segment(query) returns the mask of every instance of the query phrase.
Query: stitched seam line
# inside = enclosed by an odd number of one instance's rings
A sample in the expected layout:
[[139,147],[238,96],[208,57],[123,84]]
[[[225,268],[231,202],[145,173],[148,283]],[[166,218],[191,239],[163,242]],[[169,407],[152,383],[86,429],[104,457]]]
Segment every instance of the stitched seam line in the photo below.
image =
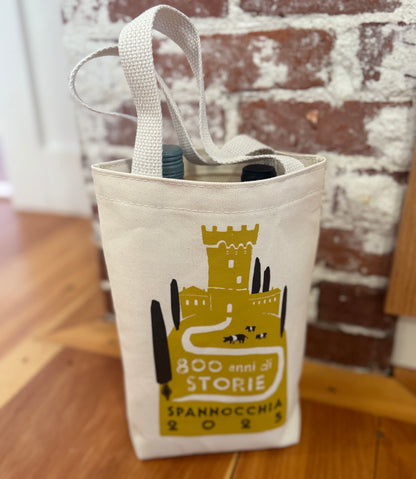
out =
[[[286,207],[297,203],[305,200],[322,192],[320,188],[319,190],[315,190],[307,195],[297,199],[281,205],[271,206],[263,208],[259,208],[250,210],[230,211],[229,212],[220,210],[203,210],[195,209],[183,208],[168,206],[160,206],[147,204],[143,204],[134,202],[126,201],[116,199],[97,194],[97,199],[104,200],[110,203],[120,204],[130,206],[135,206],[147,208],[167,210],[173,210],[200,213],[223,214],[235,214],[254,213],[258,212],[271,210],[282,209]],[[320,208],[320,206],[310,211],[312,212]]]
[[[224,183],[216,184],[213,182],[204,182],[204,184],[198,185],[196,180],[192,180],[192,185],[185,180],[178,180],[174,182],[169,180],[169,184],[174,184],[180,188],[191,189],[195,188],[212,189],[222,189],[226,190],[231,189],[235,189],[239,187],[243,190],[247,189],[258,188],[260,187],[264,189],[277,186],[275,185],[281,181],[274,181],[267,185],[251,184],[248,182],[244,183],[244,187],[241,187],[241,182],[235,182],[231,185],[225,185]],[[166,184],[161,182],[161,178],[156,177],[152,180],[146,179],[142,177],[131,177],[129,173],[112,172],[112,170],[108,170],[102,171],[98,168],[94,168],[94,175],[99,175],[103,177],[107,177],[110,176],[119,180],[134,182]],[[298,177],[314,173],[319,169],[325,169],[324,165],[317,164],[316,168],[313,170],[300,170],[294,173]]]

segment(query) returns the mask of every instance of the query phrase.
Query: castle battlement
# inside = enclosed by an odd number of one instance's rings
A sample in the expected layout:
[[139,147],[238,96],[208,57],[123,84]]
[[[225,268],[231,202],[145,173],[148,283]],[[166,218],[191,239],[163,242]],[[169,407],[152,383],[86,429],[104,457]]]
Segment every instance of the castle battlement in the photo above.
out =
[[227,247],[232,246],[238,248],[239,244],[244,246],[251,242],[251,245],[256,244],[259,228],[259,224],[256,224],[253,229],[248,229],[247,225],[242,225],[240,230],[234,228],[229,226],[227,227],[226,231],[219,231],[217,226],[213,226],[211,231],[207,229],[204,225],[201,227],[202,231],[203,243],[208,246],[216,246],[221,242],[225,243]]
[[276,303],[280,304],[280,297],[281,291],[278,287],[265,292],[261,292],[249,295],[248,301],[250,302],[252,306],[259,306],[264,307],[264,305],[273,303],[278,302]]

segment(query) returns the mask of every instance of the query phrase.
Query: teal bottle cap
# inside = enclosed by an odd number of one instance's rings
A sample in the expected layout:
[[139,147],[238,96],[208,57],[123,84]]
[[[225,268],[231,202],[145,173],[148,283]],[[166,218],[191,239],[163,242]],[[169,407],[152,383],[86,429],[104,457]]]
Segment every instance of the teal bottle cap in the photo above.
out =
[[182,157],[183,153],[181,148],[179,146],[175,145],[164,144],[163,147],[163,159],[167,158],[178,157],[178,156]]
[[162,165],[163,173],[163,177],[168,178],[184,179],[184,172],[183,153],[181,148],[176,145],[172,145],[164,144],[163,147]]

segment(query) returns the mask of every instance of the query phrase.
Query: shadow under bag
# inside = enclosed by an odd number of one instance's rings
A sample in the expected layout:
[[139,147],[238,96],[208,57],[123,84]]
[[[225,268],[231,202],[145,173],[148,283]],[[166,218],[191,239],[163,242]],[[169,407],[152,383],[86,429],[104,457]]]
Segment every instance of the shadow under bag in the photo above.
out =
[[[299,442],[300,414],[298,384],[302,366],[309,292],[317,244],[325,162],[323,157],[279,152],[245,135],[236,136],[221,148],[215,146],[208,131],[199,36],[189,19],[175,8],[160,5],[148,10],[123,28],[118,45],[99,50],[79,63],[71,75],[71,88],[80,101],[74,87],[77,71],[87,60],[104,55],[119,55],[137,110],[137,132],[133,158],[94,164],[93,172],[104,250],[114,303],[124,371],[129,430],[137,456],[142,459],[201,453],[281,447]],[[182,48],[190,64],[200,90],[199,121],[203,154],[196,150],[184,127],[180,112],[163,80],[155,73],[152,48],[152,30],[157,30],[169,37]],[[180,145],[190,166],[185,180],[162,178],[162,116],[158,87],[164,91]],[[271,164],[277,171],[276,177],[259,181],[239,182],[239,175],[243,166],[250,163]]]

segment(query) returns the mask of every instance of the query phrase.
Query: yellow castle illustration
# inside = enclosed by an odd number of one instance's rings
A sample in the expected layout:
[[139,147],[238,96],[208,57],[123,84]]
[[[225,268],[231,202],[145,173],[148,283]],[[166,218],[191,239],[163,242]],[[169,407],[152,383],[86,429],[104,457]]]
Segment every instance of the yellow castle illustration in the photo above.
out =
[[[257,314],[270,312],[278,314],[280,301],[281,290],[277,288],[269,289],[268,281],[269,277],[264,271],[263,280],[263,291],[257,291],[260,287],[261,271],[257,270],[258,282],[257,289],[254,283],[250,290],[250,278],[255,275],[255,270],[251,277],[252,254],[253,247],[257,241],[259,226],[257,223],[253,229],[248,229],[247,225],[243,225],[240,230],[228,226],[226,231],[219,231],[215,225],[209,231],[206,226],[202,226],[202,232],[203,242],[206,247],[208,259],[208,289],[204,290],[194,286],[183,288],[180,294],[181,309],[183,317],[188,317],[192,315],[201,315],[209,311],[215,315],[230,314],[234,312],[236,307],[247,316],[255,318]],[[254,276],[253,283],[257,280]]]
[[220,434],[262,431],[282,426],[286,419],[286,346],[285,319],[287,288],[284,287],[282,298],[280,288],[271,288],[271,274],[269,265],[263,268],[258,257],[253,263],[253,248],[257,243],[259,228],[257,223],[253,228],[243,225],[239,228],[228,227],[222,231],[216,226],[201,226],[203,244],[206,248],[208,263],[208,284],[206,290],[194,286],[184,287],[179,291],[176,279],[171,281],[171,312],[174,327],[167,333],[160,303],[154,299],[152,303],[152,321],[155,361],[157,381],[160,385],[160,430],[162,435],[185,435]]

